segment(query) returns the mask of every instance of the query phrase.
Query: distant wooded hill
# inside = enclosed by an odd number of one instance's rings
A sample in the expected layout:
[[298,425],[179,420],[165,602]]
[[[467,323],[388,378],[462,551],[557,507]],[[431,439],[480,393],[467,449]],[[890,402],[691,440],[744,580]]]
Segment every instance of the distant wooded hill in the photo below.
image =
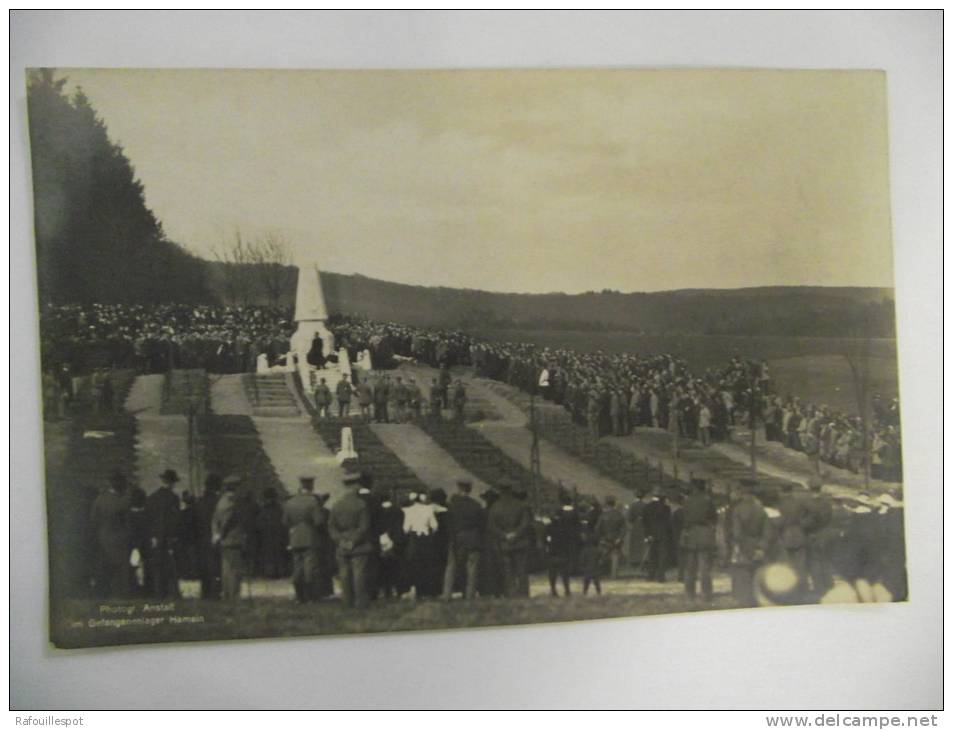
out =
[[[728,290],[692,289],[650,293],[590,292],[579,294],[518,294],[400,284],[361,276],[322,272],[322,282],[329,311],[424,326],[471,329],[578,329],[617,330],[658,334],[780,335],[826,337],[862,336],[895,337],[893,290],[855,287],[764,287]],[[211,261],[208,279],[213,292],[223,297],[224,264]],[[293,307],[297,273],[289,270],[287,292],[280,303]]]

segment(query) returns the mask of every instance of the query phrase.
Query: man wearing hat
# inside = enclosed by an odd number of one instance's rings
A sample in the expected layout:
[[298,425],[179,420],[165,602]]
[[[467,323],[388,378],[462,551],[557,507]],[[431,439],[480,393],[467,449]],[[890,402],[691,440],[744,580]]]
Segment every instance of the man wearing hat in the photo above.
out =
[[514,486],[506,479],[499,484],[500,497],[490,509],[488,516],[488,531],[495,541],[502,567],[503,585],[504,596],[509,598],[519,596],[526,571],[532,524],[530,514],[525,504],[514,496]]
[[336,546],[336,552],[344,602],[347,606],[362,609],[368,606],[368,597],[366,585],[366,574],[368,557],[371,551],[370,534],[370,515],[365,501],[356,493],[362,481],[360,474],[350,473],[343,478],[347,491],[334,505],[331,510],[329,527],[330,535]]
[[181,527],[180,499],[173,489],[179,478],[175,470],[167,469],[159,477],[162,485],[146,498],[145,511],[145,521],[149,544],[149,555],[152,597],[159,600],[179,597],[179,592],[175,558],[175,552]]
[[729,516],[730,556],[733,597],[743,606],[755,606],[754,581],[755,573],[764,562],[769,540],[769,526],[768,517],[763,505],[753,491],[757,484],[752,480],[744,479],[730,491],[731,506]]
[[314,478],[309,476],[300,476],[299,481],[299,492],[288,499],[283,506],[283,523],[288,529],[289,546],[293,560],[292,578],[296,599],[300,604],[317,599],[316,580],[318,576],[319,548],[319,531],[326,526],[327,515],[319,500],[314,494]]
[[211,526],[211,537],[212,545],[218,547],[221,553],[222,596],[228,600],[240,599],[244,552],[248,536],[236,496],[241,479],[236,475],[230,475],[223,481],[223,492],[216,507]]
[[696,582],[700,578],[702,592],[706,602],[713,598],[712,571],[712,564],[716,548],[715,532],[717,519],[717,512],[713,501],[709,494],[705,480],[701,479],[691,479],[692,492],[686,500],[683,510],[683,526],[681,540],[681,548],[684,554],[685,591],[688,597],[694,601],[696,594]]
[[465,580],[464,595],[467,600],[472,600],[476,597],[479,568],[486,514],[479,502],[471,496],[472,482],[468,479],[462,478],[457,481],[457,493],[450,499],[448,512],[449,536],[450,542],[446,567],[443,578],[443,598],[448,601],[453,593],[459,566],[465,569]]
[[125,475],[117,471],[111,475],[109,488],[98,495],[91,506],[90,521],[94,532],[99,553],[103,594],[110,598],[124,598],[129,596],[131,587],[130,576],[131,525],[130,520],[131,499],[127,493],[127,484]]

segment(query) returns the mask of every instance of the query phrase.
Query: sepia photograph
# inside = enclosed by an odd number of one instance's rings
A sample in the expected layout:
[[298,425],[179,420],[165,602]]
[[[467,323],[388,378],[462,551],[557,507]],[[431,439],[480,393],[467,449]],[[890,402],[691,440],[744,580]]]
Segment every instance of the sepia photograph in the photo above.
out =
[[29,69],[26,78],[34,215],[49,566],[49,640],[58,648],[469,628],[788,606],[908,601],[901,404],[898,380],[885,75],[880,71],[678,69],[446,70],[215,70],[50,67]]

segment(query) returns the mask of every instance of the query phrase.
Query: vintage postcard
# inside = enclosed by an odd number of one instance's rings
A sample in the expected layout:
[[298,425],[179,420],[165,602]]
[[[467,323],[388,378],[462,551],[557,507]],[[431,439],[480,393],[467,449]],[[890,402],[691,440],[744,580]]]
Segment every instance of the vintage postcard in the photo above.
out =
[[873,71],[679,70],[310,71],[36,68],[26,77],[33,178],[49,550],[50,640],[58,647],[480,627],[802,604],[906,601],[902,450],[895,325],[884,73]]

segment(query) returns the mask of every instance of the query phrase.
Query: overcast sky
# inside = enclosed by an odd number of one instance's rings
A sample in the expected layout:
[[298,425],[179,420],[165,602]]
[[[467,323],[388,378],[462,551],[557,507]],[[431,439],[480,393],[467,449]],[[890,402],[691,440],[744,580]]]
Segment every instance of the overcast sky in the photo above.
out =
[[96,70],[61,71],[84,89],[114,138],[124,147],[168,236],[204,256],[237,229],[248,235],[276,231],[292,240],[298,262],[315,261],[323,269],[408,283],[526,292],[615,289],[629,291],[772,285],[831,285],[892,286],[884,76],[876,72],[681,71],[381,72]]

